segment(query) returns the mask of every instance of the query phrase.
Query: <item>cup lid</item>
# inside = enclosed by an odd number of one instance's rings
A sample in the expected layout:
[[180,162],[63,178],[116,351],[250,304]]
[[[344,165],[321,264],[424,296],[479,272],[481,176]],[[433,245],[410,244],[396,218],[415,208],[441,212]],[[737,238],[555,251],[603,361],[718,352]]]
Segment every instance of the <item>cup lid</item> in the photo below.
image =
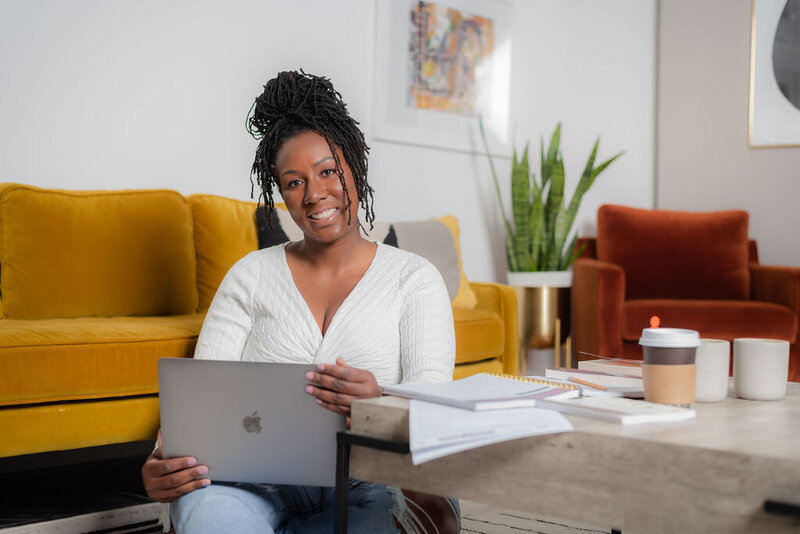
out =
[[687,329],[671,328],[644,328],[639,343],[641,345],[650,347],[671,348],[687,348],[700,346],[700,337],[697,331]]

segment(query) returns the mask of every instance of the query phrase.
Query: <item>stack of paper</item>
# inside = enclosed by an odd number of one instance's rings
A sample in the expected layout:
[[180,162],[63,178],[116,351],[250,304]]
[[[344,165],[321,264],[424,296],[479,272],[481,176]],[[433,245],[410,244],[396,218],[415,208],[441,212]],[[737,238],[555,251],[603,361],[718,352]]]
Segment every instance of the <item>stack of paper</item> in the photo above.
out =
[[487,411],[472,411],[412,399],[409,404],[409,441],[413,465],[417,465],[430,460],[458,452],[491,444],[528,436],[572,431],[573,427],[563,415],[555,411],[532,408],[516,408]]

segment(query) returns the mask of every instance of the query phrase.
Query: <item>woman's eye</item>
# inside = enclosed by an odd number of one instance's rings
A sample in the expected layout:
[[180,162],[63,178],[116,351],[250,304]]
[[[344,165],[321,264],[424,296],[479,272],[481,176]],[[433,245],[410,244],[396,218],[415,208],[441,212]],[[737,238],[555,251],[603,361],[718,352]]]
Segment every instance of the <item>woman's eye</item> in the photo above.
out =
[[298,179],[296,180],[292,180],[287,183],[286,187],[289,188],[294,188],[299,186],[302,182],[302,181]]
[[331,176],[335,174],[335,169],[324,169],[321,173],[321,175],[327,177],[327,176]]

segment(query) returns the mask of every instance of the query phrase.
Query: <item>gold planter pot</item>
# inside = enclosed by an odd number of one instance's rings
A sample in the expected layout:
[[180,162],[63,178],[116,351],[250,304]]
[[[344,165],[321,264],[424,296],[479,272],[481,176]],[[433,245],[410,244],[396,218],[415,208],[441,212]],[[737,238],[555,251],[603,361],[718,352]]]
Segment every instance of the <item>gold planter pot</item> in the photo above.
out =
[[571,367],[571,357],[568,337],[570,292],[572,277],[571,271],[557,271],[555,272],[536,272],[508,273],[508,283],[515,288],[518,299],[520,336],[523,349],[530,348],[534,349],[553,348],[555,354],[553,367],[562,367],[561,354],[562,342],[566,343],[566,360],[562,366]]

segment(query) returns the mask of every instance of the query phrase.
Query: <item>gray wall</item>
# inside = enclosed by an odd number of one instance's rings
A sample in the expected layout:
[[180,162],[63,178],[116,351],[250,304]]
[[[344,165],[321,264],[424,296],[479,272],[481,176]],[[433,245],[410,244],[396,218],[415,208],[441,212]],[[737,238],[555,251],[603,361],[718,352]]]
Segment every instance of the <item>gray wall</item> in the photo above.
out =
[[748,125],[752,4],[750,0],[662,0],[660,4],[660,50],[657,159],[657,208],[695,211],[740,208],[750,212],[750,237],[758,240],[762,263],[800,266],[800,248],[797,237],[800,226],[800,147],[778,148],[748,148]]

